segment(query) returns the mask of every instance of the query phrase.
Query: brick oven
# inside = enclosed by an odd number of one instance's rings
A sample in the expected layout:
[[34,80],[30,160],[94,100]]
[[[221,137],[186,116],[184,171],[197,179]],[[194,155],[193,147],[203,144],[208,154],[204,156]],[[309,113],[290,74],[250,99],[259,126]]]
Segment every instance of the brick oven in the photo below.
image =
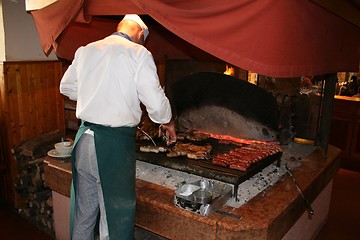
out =
[[[325,157],[327,151],[328,125],[331,119],[330,109],[326,109],[332,105],[331,90],[331,76],[325,87],[324,83],[326,76],[319,77],[319,83],[311,87],[302,87],[300,78],[288,79],[278,79],[259,77],[257,85],[252,84],[247,81],[215,71],[212,63],[207,73],[193,68],[188,76],[184,71],[177,72],[175,68],[184,69],[181,64],[188,65],[188,62],[175,61],[176,67],[169,63],[170,69],[165,82],[165,88],[172,104],[175,115],[177,129],[179,133],[179,140],[177,144],[185,143],[197,147],[211,145],[211,150],[207,155],[197,159],[186,155],[186,153],[168,157],[173,150],[169,149],[162,151],[141,151],[141,147],[152,145],[164,146],[164,142],[157,138],[157,126],[153,124],[147,125],[142,123],[139,127],[148,132],[152,132],[156,143],[151,143],[147,137],[145,141],[138,141],[138,160],[172,169],[177,170],[228,183],[234,187],[233,196],[237,199],[238,186],[274,162],[279,166],[283,151],[283,146],[298,142],[321,146]],[[259,159],[250,164],[246,168],[244,162],[250,158]],[[199,132],[209,137],[205,139],[194,139]],[[140,138],[145,136],[138,130]],[[270,87],[277,82],[277,88]],[[180,138],[185,133],[187,139]],[[225,63],[218,63],[225,68]],[[263,151],[255,150],[260,147]],[[263,149],[269,148],[268,153]],[[193,138],[189,137],[189,133]]]

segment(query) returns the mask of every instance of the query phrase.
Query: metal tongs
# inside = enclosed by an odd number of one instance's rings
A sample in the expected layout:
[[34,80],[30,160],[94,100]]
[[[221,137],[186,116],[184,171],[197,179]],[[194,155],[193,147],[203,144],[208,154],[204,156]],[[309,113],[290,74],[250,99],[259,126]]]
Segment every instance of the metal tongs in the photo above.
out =
[[174,140],[170,138],[169,139],[166,135],[166,130],[162,127],[164,126],[160,125],[159,128],[160,129],[163,141],[165,141],[167,146],[168,146],[176,142],[176,140]]
[[160,125],[159,128],[162,134],[162,138],[164,142],[165,141],[167,143],[171,142],[170,141],[170,139],[166,136],[166,132],[164,128],[163,129],[162,125]]
[[306,199],[304,195],[295,178],[291,172],[288,166],[287,165],[286,163],[285,166],[286,170],[292,179],[297,189],[301,196],[304,201],[309,213],[312,215],[314,214],[314,211],[311,205],[307,199]]

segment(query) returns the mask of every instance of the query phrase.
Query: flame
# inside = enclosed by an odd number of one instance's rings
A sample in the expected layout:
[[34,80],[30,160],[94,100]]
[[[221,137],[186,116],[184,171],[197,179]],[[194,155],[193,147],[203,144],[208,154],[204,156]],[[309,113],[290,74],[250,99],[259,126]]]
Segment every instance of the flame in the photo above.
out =
[[226,71],[223,73],[227,75],[234,76],[235,75],[235,71],[233,67],[229,67],[226,63]]

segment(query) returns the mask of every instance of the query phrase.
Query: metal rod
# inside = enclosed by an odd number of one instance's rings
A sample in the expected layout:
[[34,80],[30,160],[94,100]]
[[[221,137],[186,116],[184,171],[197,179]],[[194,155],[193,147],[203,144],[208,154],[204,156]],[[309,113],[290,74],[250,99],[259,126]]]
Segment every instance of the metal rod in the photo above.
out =
[[155,142],[151,136],[139,127],[137,125],[137,129],[138,129],[148,137],[152,142],[155,147],[157,146]]
[[239,216],[238,216],[234,214],[227,212],[219,210],[217,210],[216,213],[229,217],[237,219],[241,219],[243,217]]
[[306,199],[304,195],[295,178],[291,172],[288,166],[287,165],[286,163],[285,166],[286,170],[292,179],[297,189],[305,203],[306,206],[310,214],[313,215],[314,213],[314,211],[311,205],[307,199]]

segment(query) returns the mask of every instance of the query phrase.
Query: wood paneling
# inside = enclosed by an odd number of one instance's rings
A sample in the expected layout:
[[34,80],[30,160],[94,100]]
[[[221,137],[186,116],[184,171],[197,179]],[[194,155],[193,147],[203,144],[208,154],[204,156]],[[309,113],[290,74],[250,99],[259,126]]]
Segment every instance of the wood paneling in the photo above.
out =
[[59,92],[59,85],[62,75],[62,64],[59,60],[35,62],[4,62],[1,74],[0,91],[0,101],[1,113],[0,117],[1,129],[1,151],[4,159],[0,161],[6,168],[1,184],[1,191],[7,201],[15,206],[20,202],[14,188],[13,183],[17,173],[17,164],[13,157],[11,150],[24,141],[36,136],[56,130],[60,130],[65,132],[64,117],[64,101],[62,96]]

